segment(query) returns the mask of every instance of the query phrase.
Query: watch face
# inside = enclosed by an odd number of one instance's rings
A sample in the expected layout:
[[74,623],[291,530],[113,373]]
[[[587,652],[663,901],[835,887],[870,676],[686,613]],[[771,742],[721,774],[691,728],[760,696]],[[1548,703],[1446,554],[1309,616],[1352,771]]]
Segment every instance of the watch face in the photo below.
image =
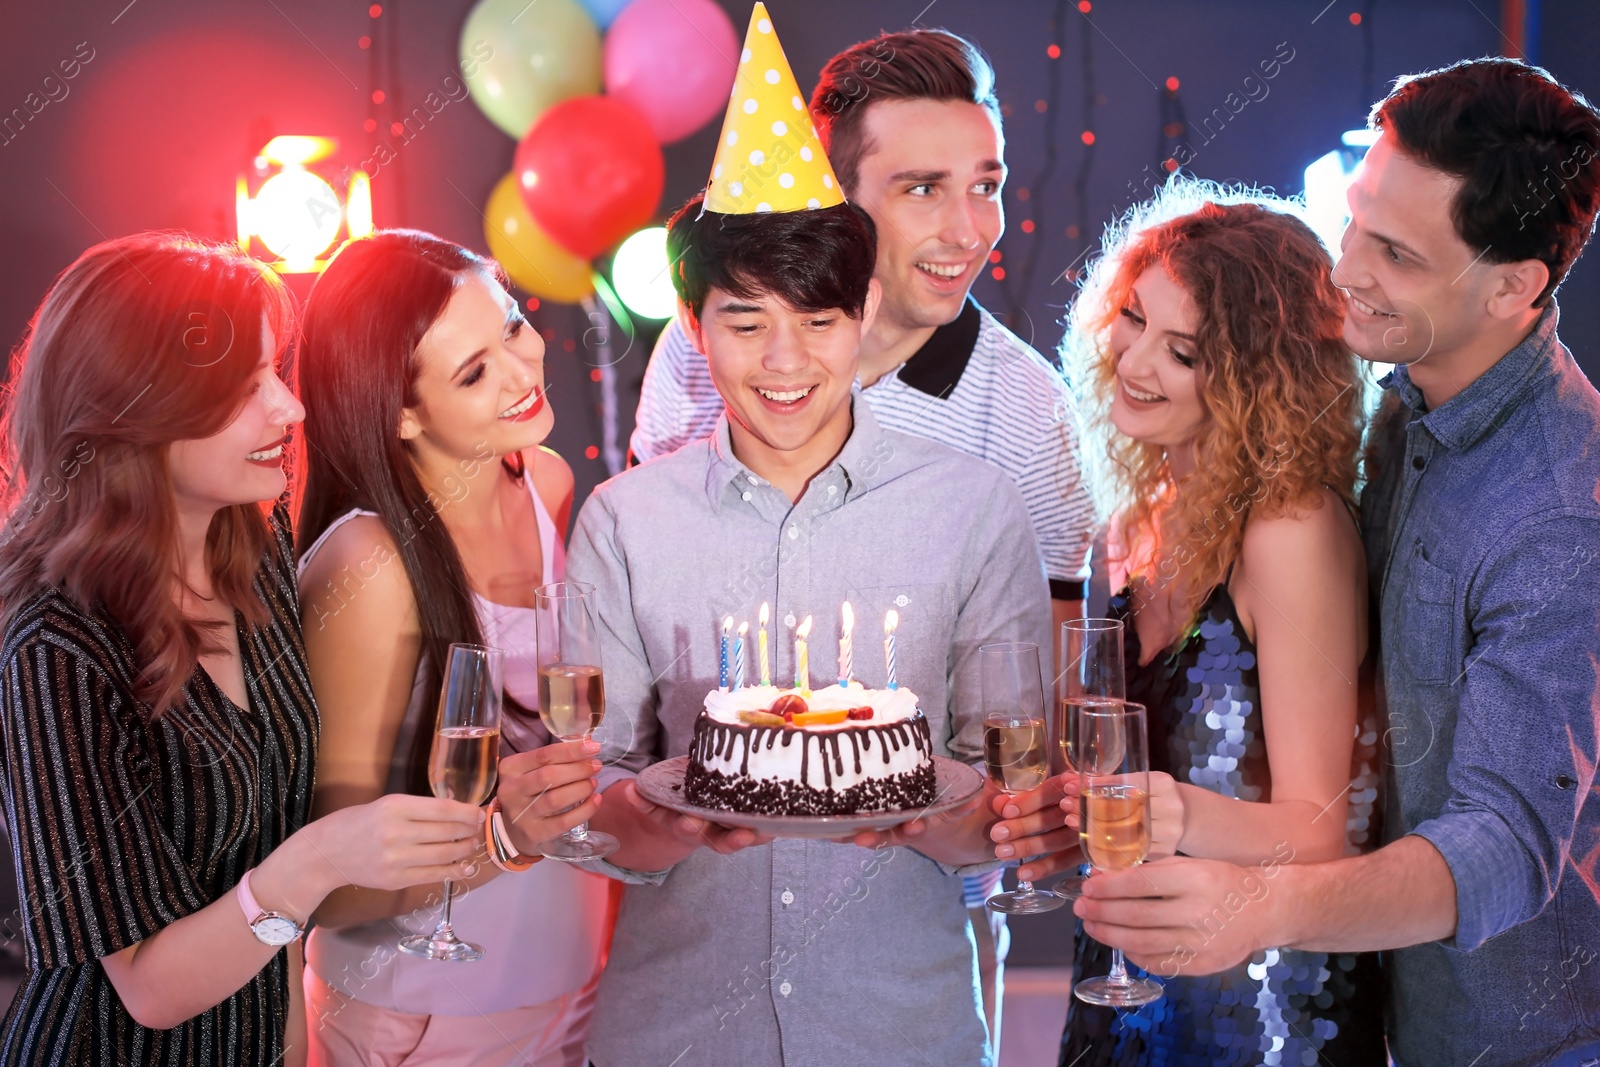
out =
[[294,941],[301,932],[291,920],[268,912],[252,925],[252,930],[258,940],[266,944],[276,946],[286,945]]

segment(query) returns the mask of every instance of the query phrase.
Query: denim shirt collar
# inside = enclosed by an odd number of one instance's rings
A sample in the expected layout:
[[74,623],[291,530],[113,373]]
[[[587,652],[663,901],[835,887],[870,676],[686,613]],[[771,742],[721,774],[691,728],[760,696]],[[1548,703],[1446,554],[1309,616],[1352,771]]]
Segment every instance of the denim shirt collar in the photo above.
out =
[[1419,421],[1443,447],[1458,452],[1470,449],[1493,429],[1518,402],[1529,385],[1558,371],[1559,345],[1556,339],[1558,308],[1553,300],[1543,313],[1531,334],[1458,394],[1434,410],[1428,412],[1422,392],[1411,382],[1407,366],[1400,365],[1379,384],[1396,388],[1403,402],[1421,417]]
[[[870,489],[883,466],[878,445],[884,434],[869,405],[862,401],[860,385],[851,389],[852,430],[840,453],[818,477],[835,467],[841,471],[844,488],[844,499],[850,499]],[[719,512],[729,490],[741,492],[749,485],[768,485],[767,480],[753,473],[734,456],[728,414],[724,409],[710,438],[710,454],[705,485],[708,500],[714,512]]]

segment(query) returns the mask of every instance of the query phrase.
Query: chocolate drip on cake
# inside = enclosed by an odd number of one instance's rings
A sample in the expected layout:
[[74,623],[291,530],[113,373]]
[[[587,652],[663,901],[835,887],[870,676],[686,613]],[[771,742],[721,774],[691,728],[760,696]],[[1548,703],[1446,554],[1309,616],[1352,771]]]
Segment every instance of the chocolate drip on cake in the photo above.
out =
[[[721,722],[703,714],[697,722],[684,783],[685,799],[698,806],[761,814],[838,815],[926,806],[934,801],[935,781],[931,735],[926,718],[919,716],[896,723],[873,723],[828,730],[812,730],[795,727]],[[846,773],[841,744],[847,735],[852,746],[855,774],[863,773],[863,752],[870,752],[875,738],[887,767],[903,749],[916,749],[926,760],[909,772],[862,781],[839,791],[834,782]],[[768,752],[781,743],[786,750],[799,738],[800,771],[796,781],[756,780],[749,777],[750,755],[764,743]],[[822,789],[808,784],[812,744],[816,743],[823,776]],[[727,766],[737,752],[740,756],[738,776],[707,768],[708,761]]]

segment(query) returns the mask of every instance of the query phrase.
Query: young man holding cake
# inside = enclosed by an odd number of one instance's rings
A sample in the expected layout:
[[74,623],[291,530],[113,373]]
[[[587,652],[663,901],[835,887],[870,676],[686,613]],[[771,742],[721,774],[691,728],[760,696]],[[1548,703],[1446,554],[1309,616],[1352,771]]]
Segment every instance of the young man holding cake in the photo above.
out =
[[[1006,228],[1001,189],[1006,176],[1003,128],[992,66],[971,42],[943,30],[917,29],[858,42],[825,63],[808,107],[845,195],[873,218],[879,237],[874,273],[884,291],[878,314],[863,334],[857,377],[881,426],[938,441],[999,466],[1018,485],[1043,552],[1056,622],[1081,614],[1090,567],[1093,509],[1081,471],[1078,433],[1065,380],[1047,360],[980,306],[969,293]],[[663,331],[646,368],[630,451],[641,462],[709,435],[725,407],[690,333],[674,321]],[[965,890],[978,938],[990,1027],[999,1034],[1000,971],[1006,948],[1005,917],[982,906],[998,875],[970,879]]]
[[[622,848],[597,868],[628,884],[592,1025],[589,1056],[598,1067],[637,1063],[992,1064],[976,979],[976,953],[958,878],[964,867],[991,862],[989,796],[945,816],[920,819],[894,832],[894,846],[872,850],[828,841],[766,837],[689,818],[645,803],[631,779],[649,764],[688,753],[704,708],[724,701],[719,641],[725,619],[749,620],[747,677],[813,691],[806,703],[725,710],[718,722],[739,727],[749,764],[701,759],[728,779],[776,759],[776,796],[826,796],[866,784],[854,797],[865,807],[907,807],[927,752],[976,764],[982,755],[977,646],[1022,639],[1048,647],[1050,595],[1022,496],[999,469],[935,443],[882,428],[854,392],[860,342],[879,305],[873,222],[843,199],[762,5],[756,5],[709,188],[674,217],[668,229],[683,324],[703,349],[726,410],[713,435],[599,487],[580,513],[568,560],[568,579],[594,584],[608,695],[601,786],[610,796],[592,825],[617,837]],[[858,619],[853,664],[834,669],[845,601]],[[893,609],[895,689],[878,651],[881,620]],[[896,781],[862,783],[874,759],[904,759]],[[768,655],[762,658],[756,638],[762,604],[770,606]],[[785,749],[810,752],[808,769],[782,763]],[[800,667],[796,633],[809,637],[811,670]]]

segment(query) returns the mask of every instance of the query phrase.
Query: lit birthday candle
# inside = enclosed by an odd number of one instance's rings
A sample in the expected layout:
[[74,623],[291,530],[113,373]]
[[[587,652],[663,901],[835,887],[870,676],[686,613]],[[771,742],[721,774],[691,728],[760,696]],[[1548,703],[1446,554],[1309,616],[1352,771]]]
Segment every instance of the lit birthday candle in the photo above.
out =
[[892,609],[887,612],[884,625],[885,637],[884,644],[887,668],[887,689],[894,690],[898,688],[896,673],[896,631],[898,623],[898,613]]
[[739,624],[735,641],[734,674],[733,688],[737,690],[743,688],[745,684],[746,644],[746,635],[748,631],[748,622],[744,621]]
[[852,646],[853,610],[849,602],[845,601],[842,607],[842,626],[839,647],[839,683],[841,687],[847,686],[853,672],[853,651]]
[[733,623],[732,617],[728,615],[723,622],[720,643],[719,688],[725,692],[729,687],[729,647],[730,633]]
[[760,664],[760,685],[765,686],[771,685],[771,679],[768,636],[769,608],[768,603],[764,602],[760,606],[758,640]]
[[809,695],[808,637],[812,626],[812,617],[808,614],[795,632],[795,646],[796,668],[795,688],[803,694]]

